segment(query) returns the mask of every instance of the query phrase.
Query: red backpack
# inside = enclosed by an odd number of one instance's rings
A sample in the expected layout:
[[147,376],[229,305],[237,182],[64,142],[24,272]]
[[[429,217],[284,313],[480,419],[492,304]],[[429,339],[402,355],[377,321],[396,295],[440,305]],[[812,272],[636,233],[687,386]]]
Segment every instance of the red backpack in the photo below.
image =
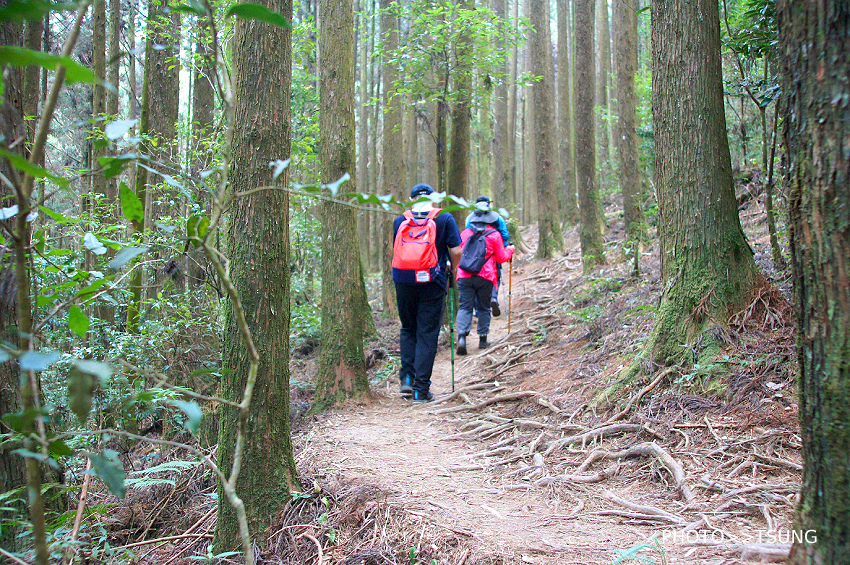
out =
[[394,281],[402,283],[425,283],[434,281],[439,270],[438,259],[438,253],[436,248],[437,228],[434,217],[442,211],[438,208],[432,208],[424,218],[416,218],[409,209],[403,213],[404,218],[396,234],[394,242],[392,265]]

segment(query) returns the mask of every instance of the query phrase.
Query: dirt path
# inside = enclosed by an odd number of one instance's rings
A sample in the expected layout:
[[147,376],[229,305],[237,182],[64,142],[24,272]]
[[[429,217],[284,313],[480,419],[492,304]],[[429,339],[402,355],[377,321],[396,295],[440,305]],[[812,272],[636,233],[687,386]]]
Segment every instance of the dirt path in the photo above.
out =
[[[339,483],[373,486],[389,502],[443,531],[453,533],[475,548],[463,561],[476,564],[475,554],[490,556],[486,563],[571,564],[610,564],[617,557],[616,550],[625,550],[656,537],[666,552],[666,562],[657,553],[646,549],[641,555],[657,563],[742,564],[736,540],[754,541],[759,529],[759,506],[747,502],[742,511],[711,513],[721,505],[711,493],[698,491],[698,503],[689,508],[681,500],[669,474],[656,461],[640,458],[620,462],[614,475],[599,483],[534,483],[538,477],[572,473],[593,447],[565,449],[559,460],[542,456],[540,447],[505,464],[502,453],[517,454],[517,445],[499,451],[500,434],[482,442],[480,435],[460,435],[465,424],[482,417],[504,418],[506,410],[445,410],[458,405],[459,401],[439,402],[452,391],[452,370],[447,340],[442,338],[431,385],[438,402],[414,407],[398,394],[398,381],[394,378],[378,389],[371,404],[328,412],[311,425],[302,457]],[[538,357],[520,362],[492,384],[498,395],[556,384],[563,398],[571,398],[580,407],[581,393],[589,387],[584,371],[564,368],[584,364],[592,371],[596,367],[585,358],[568,359],[584,341],[571,345],[565,339],[549,348],[537,347]],[[495,347],[480,353],[473,338],[469,356],[455,358],[455,387],[464,388],[493,358],[492,351],[505,341],[517,341],[526,322],[540,315],[540,300],[545,301],[550,289],[540,288],[540,274],[532,278],[532,269],[517,268],[513,282],[513,332],[508,336],[506,315],[493,319],[490,336]],[[731,444],[732,437],[718,436],[710,424],[703,435],[693,433],[701,424],[677,433],[689,436],[683,443],[674,432],[664,433],[668,446],[684,447],[674,454],[682,463],[688,481],[696,490],[702,477],[714,476],[711,469],[697,457],[696,442],[716,441]],[[606,491],[633,502],[705,522],[696,524],[702,538],[672,537],[669,523],[644,517],[612,502]],[[564,423],[566,410],[553,415],[536,404],[516,407],[518,417],[534,418],[539,425],[555,430]],[[607,449],[621,449],[647,439],[665,445],[660,434],[647,426],[651,434],[638,439],[640,433],[612,440]],[[792,502],[779,509],[762,510],[775,527],[788,523]],[[765,482],[788,480],[774,475],[758,475]],[[718,460],[727,466],[720,477],[729,474],[729,462],[722,453]],[[570,255],[561,262],[560,268],[572,268]],[[706,541],[705,531],[722,533]],[[507,301],[503,293],[503,311]]]

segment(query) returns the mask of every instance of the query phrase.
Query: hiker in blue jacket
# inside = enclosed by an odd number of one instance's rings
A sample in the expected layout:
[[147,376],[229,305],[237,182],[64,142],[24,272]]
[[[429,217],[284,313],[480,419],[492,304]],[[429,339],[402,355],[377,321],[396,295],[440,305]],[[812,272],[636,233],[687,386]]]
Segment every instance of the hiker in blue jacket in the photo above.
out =
[[[456,221],[450,213],[438,213],[433,219],[436,225],[436,240],[437,264],[435,273],[411,280],[410,273],[394,268],[393,275],[401,324],[400,339],[401,368],[400,373],[400,393],[412,395],[413,404],[432,401],[433,397],[430,386],[446,294],[449,274],[447,265],[451,265],[455,275],[461,252],[461,239]],[[413,216],[424,225],[429,214],[434,209],[432,201],[414,202],[411,211]],[[433,194],[433,188],[427,184],[417,184],[411,189],[410,198],[414,201],[425,195]],[[403,214],[395,219],[393,227],[393,241],[395,242],[401,226],[407,222]]]
[[[481,195],[476,200],[475,204],[478,209],[468,215],[465,221],[465,228],[467,229],[471,227],[473,221],[480,221],[486,214],[491,213],[498,219],[489,225],[498,230],[502,238],[503,244],[506,248],[509,244],[509,233],[505,222],[501,215],[491,209],[491,200],[485,195]],[[500,263],[497,264],[497,281],[493,288],[490,303],[490,308],[493,316],[497,317],[501,315],[498,299],[498,294],[502,279],[502,267]],[[486,216],[491,219],[494,216]]]

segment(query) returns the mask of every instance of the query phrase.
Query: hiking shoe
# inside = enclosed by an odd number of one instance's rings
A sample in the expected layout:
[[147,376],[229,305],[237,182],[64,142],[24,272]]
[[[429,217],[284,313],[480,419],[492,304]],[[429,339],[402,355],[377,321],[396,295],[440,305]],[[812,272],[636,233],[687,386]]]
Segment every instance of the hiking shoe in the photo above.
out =
[[413,394],[414,390],[412,385],[413,379],[409,374],[400,378],[400,386],[399,390],[400,394],[404,395],[408,395]]
[[425,393],[418,391],[414,391],[413,396],[412,403],[415,405],[422,404],[430,402],[434,400],[434,396],[430,391]]
[[460,335],[458,340],[457,347],[457,355],[467,355],[466,339],[466,335]]
[[490,344],[487,340],[487,335],[484,335],[479,337],[479,349],[484,349],[489,348]]
[[499,317],[501,313],[498,301],[494,300],[490,303],[491,308],[491,312],[493,317]]

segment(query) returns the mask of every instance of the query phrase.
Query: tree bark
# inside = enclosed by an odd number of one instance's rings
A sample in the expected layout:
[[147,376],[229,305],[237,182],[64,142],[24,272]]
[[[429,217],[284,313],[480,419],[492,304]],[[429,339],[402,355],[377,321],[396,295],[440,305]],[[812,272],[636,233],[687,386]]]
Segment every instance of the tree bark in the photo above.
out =
[[530,38],[532,73],[543,78],[534,83],[532,90],[534,121],[536,134],[535,147],[535,176],[538,204],[538,241],[537,258],[549,258],[564,249],[563,235],[560,228],[560,218],[558,198],[555,186],[557,155],[554,145],[554,132],[555,122],[551,52],[549,0],[534,0],[531,4],[530,21],[535,30]]
[[598,212],[600,203],[596,175],[596,143],[594,137],[593,86],[594,85],[593,42],[594,0],[576,0],[576,17],[575,40],[576,44],[575,119],[576,163],[580,219],[580,237],[583,265],[585,272],[597,265],[605,263],[605,250],[601,232],[602,226]]
[[607,186],[607,180],[604,173],[610,170],[610,154],[609,131],[607,119],[609,115],[609,94],[608,90],[611,54],[611,43],[608,12],[608,0],[597,0],[595,25],[596,39],[595,55],[596,59],[595,104],[596,108],[595,117],[595,123],[598,148],[599,169],[603,172],[602,184]]
[[[718,3],[713,0],[665,0],[652,3],[652,82],[656,153],[656,183],[659,205],[658,223],[662,276],[665,287],[655,324],[644,354],[660,365],[705,363],[719,352],[719,344],[704,329],[711,324],[725,325],[729,316],[748,304],[758,275],[751,250],[742,231],[735,198],[723,102]],[[700,348],[690,360],[683,357],[692,350],[681,345],[694,343],[701,336]]]
[[638,150],[636,124],[635,76],[637,65],[637,0],[618,0],[613,3],[614,36],[618,118],[615,137],[619,166],[619,182],[622,193],[624,214],[624,224],[627,241],[632,242],[629,247],[636,270],[638,266],[640,244],[647,236],[639,200],[641,189],[641,179],[638,164]]
[[[242,470],[236,483],[236,493],[245,504],[250,532],[254,539],[262,539],[270,524],[285,507],[293,490],[300,490],[292,450],[289,413],[289,337],[290,315],[289,228],[289,196],[285,190],[258,190],[234,200],[228,234],[231,276],[242,301],[245,317],[257,350],[261,353],[253,396],[244,425],[246,441],[242,455]],[[236,121],[232,144],[233,159],[229,178],[235,194],[273,185],[288,186],[288,169],[274,182],[268,163],[274,159],[286,159],[290,153],[291,134],[290,97],[292,52],[290,30],[251,20],[239,20],[235,22],[233,73]],[[222,388],[224,398],[237,402],[241,400],[248,377],[250,358],[232,310],[228,308],[224,335]],[[233,550],[239,546],[240,537],[235,514],[219,484],[218,515],[214,544],[218,551]],[[223,406],[218,449],[219,466],[227,473],[233,461],[239,414],[233,406]],[[292,0],[271,0],[264,5],[292,21]]]
[[[493,110],[493,135],[491,145],[491,185],[493,200],[497,205],[504,206],[509,202],[507,195],[508,173],[512,159],[509,158],[508,147],[508,83],[510,79],[508,66],[509,62],[506,58],[500,70],[504,76],[497,81],[494,89]],[[492,0],[492,5],[495,15],[506,28],[509,24],[507,18],[506,0]],[[504,42],[503,37],[497,46],[498,50],[504,48]]]
[[558,82],[557,97],[558,119],[558,142],[560,168],[559,195],[561,219],[566,223],[575,223],[578,219],[578,206],[575,187],[575,173],[572,116],[573,111],[571,78],[572,48],[570,37],[570,12],[571,0],[563,0],[557,4],[558,56]]
[[[402,109],[401,98],[396,94],[394,85],[399,71],[388,57],[383,66],[383,97],[384,107],[382,165],[383,193],[392,195],[398,202],[405,201],[402,123]],[[379,239],[383,250],[382,275],[383,318],[388,319],[396,319],[397,313],[395,286],[392,279],[392,216],[386,215],[378,218],[380,228]],[[381,34],[383,38],[385,53],[391,53],[398,48],[399,17],[393,10],[394,0],[381,0]]]
[[[371,316],[365,293],[359,246],[351,244],[357,239],[356,209],[333,200],[321,203],[322,215],[322,290],[321,349],[313,410],[319,410],[352,397],[368,395],[369,389],[363,350],[365,320]],[[347,172],[352,178],[344,187],[347,192],[356,192],[355,182],[354,63],[354,17],[352,0],[320,0],[320,36],[319,47],[321,166],[323,183],[335,182]],[[400,170],[393,173],[400,177]]]
[[[455,96],[451,112],[451,137],[449,167],[447,178],[447,186],[442,189],[456,196],[469,199],[468,181],[471,125],[471,112],[473,57],[471,36],[472,30],[458,34],[454,47],[455,71],[452,79]],[[458,10],[474,10],[474,0],[458,0]],[[462,210],[453,213],[459,226],[465,223],[465,214]]]
[[807,4],[782,0],[776,4],[779,32],[780,82],[784,98],[783,141],[788,159],[786,175],[789,198],[790,240],[796,316],[800,427],[803,441],[803,476],[793,532],[807,534],[809,539],[795,539],[788,563],[799,565],[829,564],[844,565],[850,564],[850,465],[847,458],[850,453],[850,345],[850,285],[848,281],[850,250],[850,191],[848,187],[850,123],[846,117],[850,89],[847,80],[850,69],[847,54],[850,7],[847,2],[831,0]]

